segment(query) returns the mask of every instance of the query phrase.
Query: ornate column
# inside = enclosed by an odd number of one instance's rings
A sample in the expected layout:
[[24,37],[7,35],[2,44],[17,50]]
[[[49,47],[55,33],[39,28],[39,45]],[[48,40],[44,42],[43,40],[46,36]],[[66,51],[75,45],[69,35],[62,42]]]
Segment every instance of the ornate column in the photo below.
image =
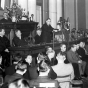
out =
[[29,16],[30,18],[33,13],[33,21],[36,21],[36,0],[28,0],[28,6]]
[[49,0],[43,0],[43,25],[48,17],[49,19],[49,2],[48,4]]
[[52,27],[56,28],[57,22],[57,0],[49,0],[49,18],[51,19],[51,23]]

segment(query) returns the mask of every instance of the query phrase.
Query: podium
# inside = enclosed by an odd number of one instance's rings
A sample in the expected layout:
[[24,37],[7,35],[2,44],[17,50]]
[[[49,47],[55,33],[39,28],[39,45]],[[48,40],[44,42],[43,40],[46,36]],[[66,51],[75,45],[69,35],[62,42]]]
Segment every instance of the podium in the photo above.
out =
[[55,39],[57,42],[61,42],[65,41],[64,35],[62,31],[59,31],[55,33]]

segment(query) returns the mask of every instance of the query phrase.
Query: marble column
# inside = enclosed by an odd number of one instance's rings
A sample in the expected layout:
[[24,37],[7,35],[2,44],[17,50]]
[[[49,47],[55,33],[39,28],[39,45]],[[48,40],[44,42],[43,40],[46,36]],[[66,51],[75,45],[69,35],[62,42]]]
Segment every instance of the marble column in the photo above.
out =
[[28,5],[29,17],[30,18],[33,13],[33,21],[36,21],[36,0],[28,0]]
[[5,0],[1,0],[1,8],[4,9],[5,5]]
[[51,25],[53,28],[57,28],[57,0],[49,0],[49,17],[51,20]]
[[[62,0],[57,0],[57,23],[60,19],[61,16],[62,18]],[[57,29],[59,27],[60,29],[59,25],[57,25]]]
[[12,6],[13,2],[13,0],[11,0],[10,3],[10,8]]

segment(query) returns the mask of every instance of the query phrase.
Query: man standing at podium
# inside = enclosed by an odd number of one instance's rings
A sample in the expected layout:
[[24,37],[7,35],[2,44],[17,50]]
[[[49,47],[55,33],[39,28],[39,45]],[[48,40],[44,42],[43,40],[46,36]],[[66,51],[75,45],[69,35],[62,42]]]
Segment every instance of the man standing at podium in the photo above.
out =
[[53,38],[53,32],[52,34],[53,28],[51,25],[51,20],[52,19],[48,18],[45,23],[45,25],[44,23],[41,29],[42,29],[42,35],[41,33],[42,38],[42,42],[45,43],[50,43]]

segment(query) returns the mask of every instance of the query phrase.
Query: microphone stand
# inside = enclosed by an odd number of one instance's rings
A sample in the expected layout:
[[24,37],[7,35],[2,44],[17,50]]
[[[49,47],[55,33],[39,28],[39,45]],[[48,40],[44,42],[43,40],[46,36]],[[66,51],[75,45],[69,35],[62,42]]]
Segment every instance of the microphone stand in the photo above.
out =
[[55,32],[53,30],[53,51],[54,49],[54,34]]
[[56,34],[54,33],[58,31],[57,29],[55,32],[55,28],[53,31],[53,51],[54,49],[54,44],[55,36],[54,35]]

